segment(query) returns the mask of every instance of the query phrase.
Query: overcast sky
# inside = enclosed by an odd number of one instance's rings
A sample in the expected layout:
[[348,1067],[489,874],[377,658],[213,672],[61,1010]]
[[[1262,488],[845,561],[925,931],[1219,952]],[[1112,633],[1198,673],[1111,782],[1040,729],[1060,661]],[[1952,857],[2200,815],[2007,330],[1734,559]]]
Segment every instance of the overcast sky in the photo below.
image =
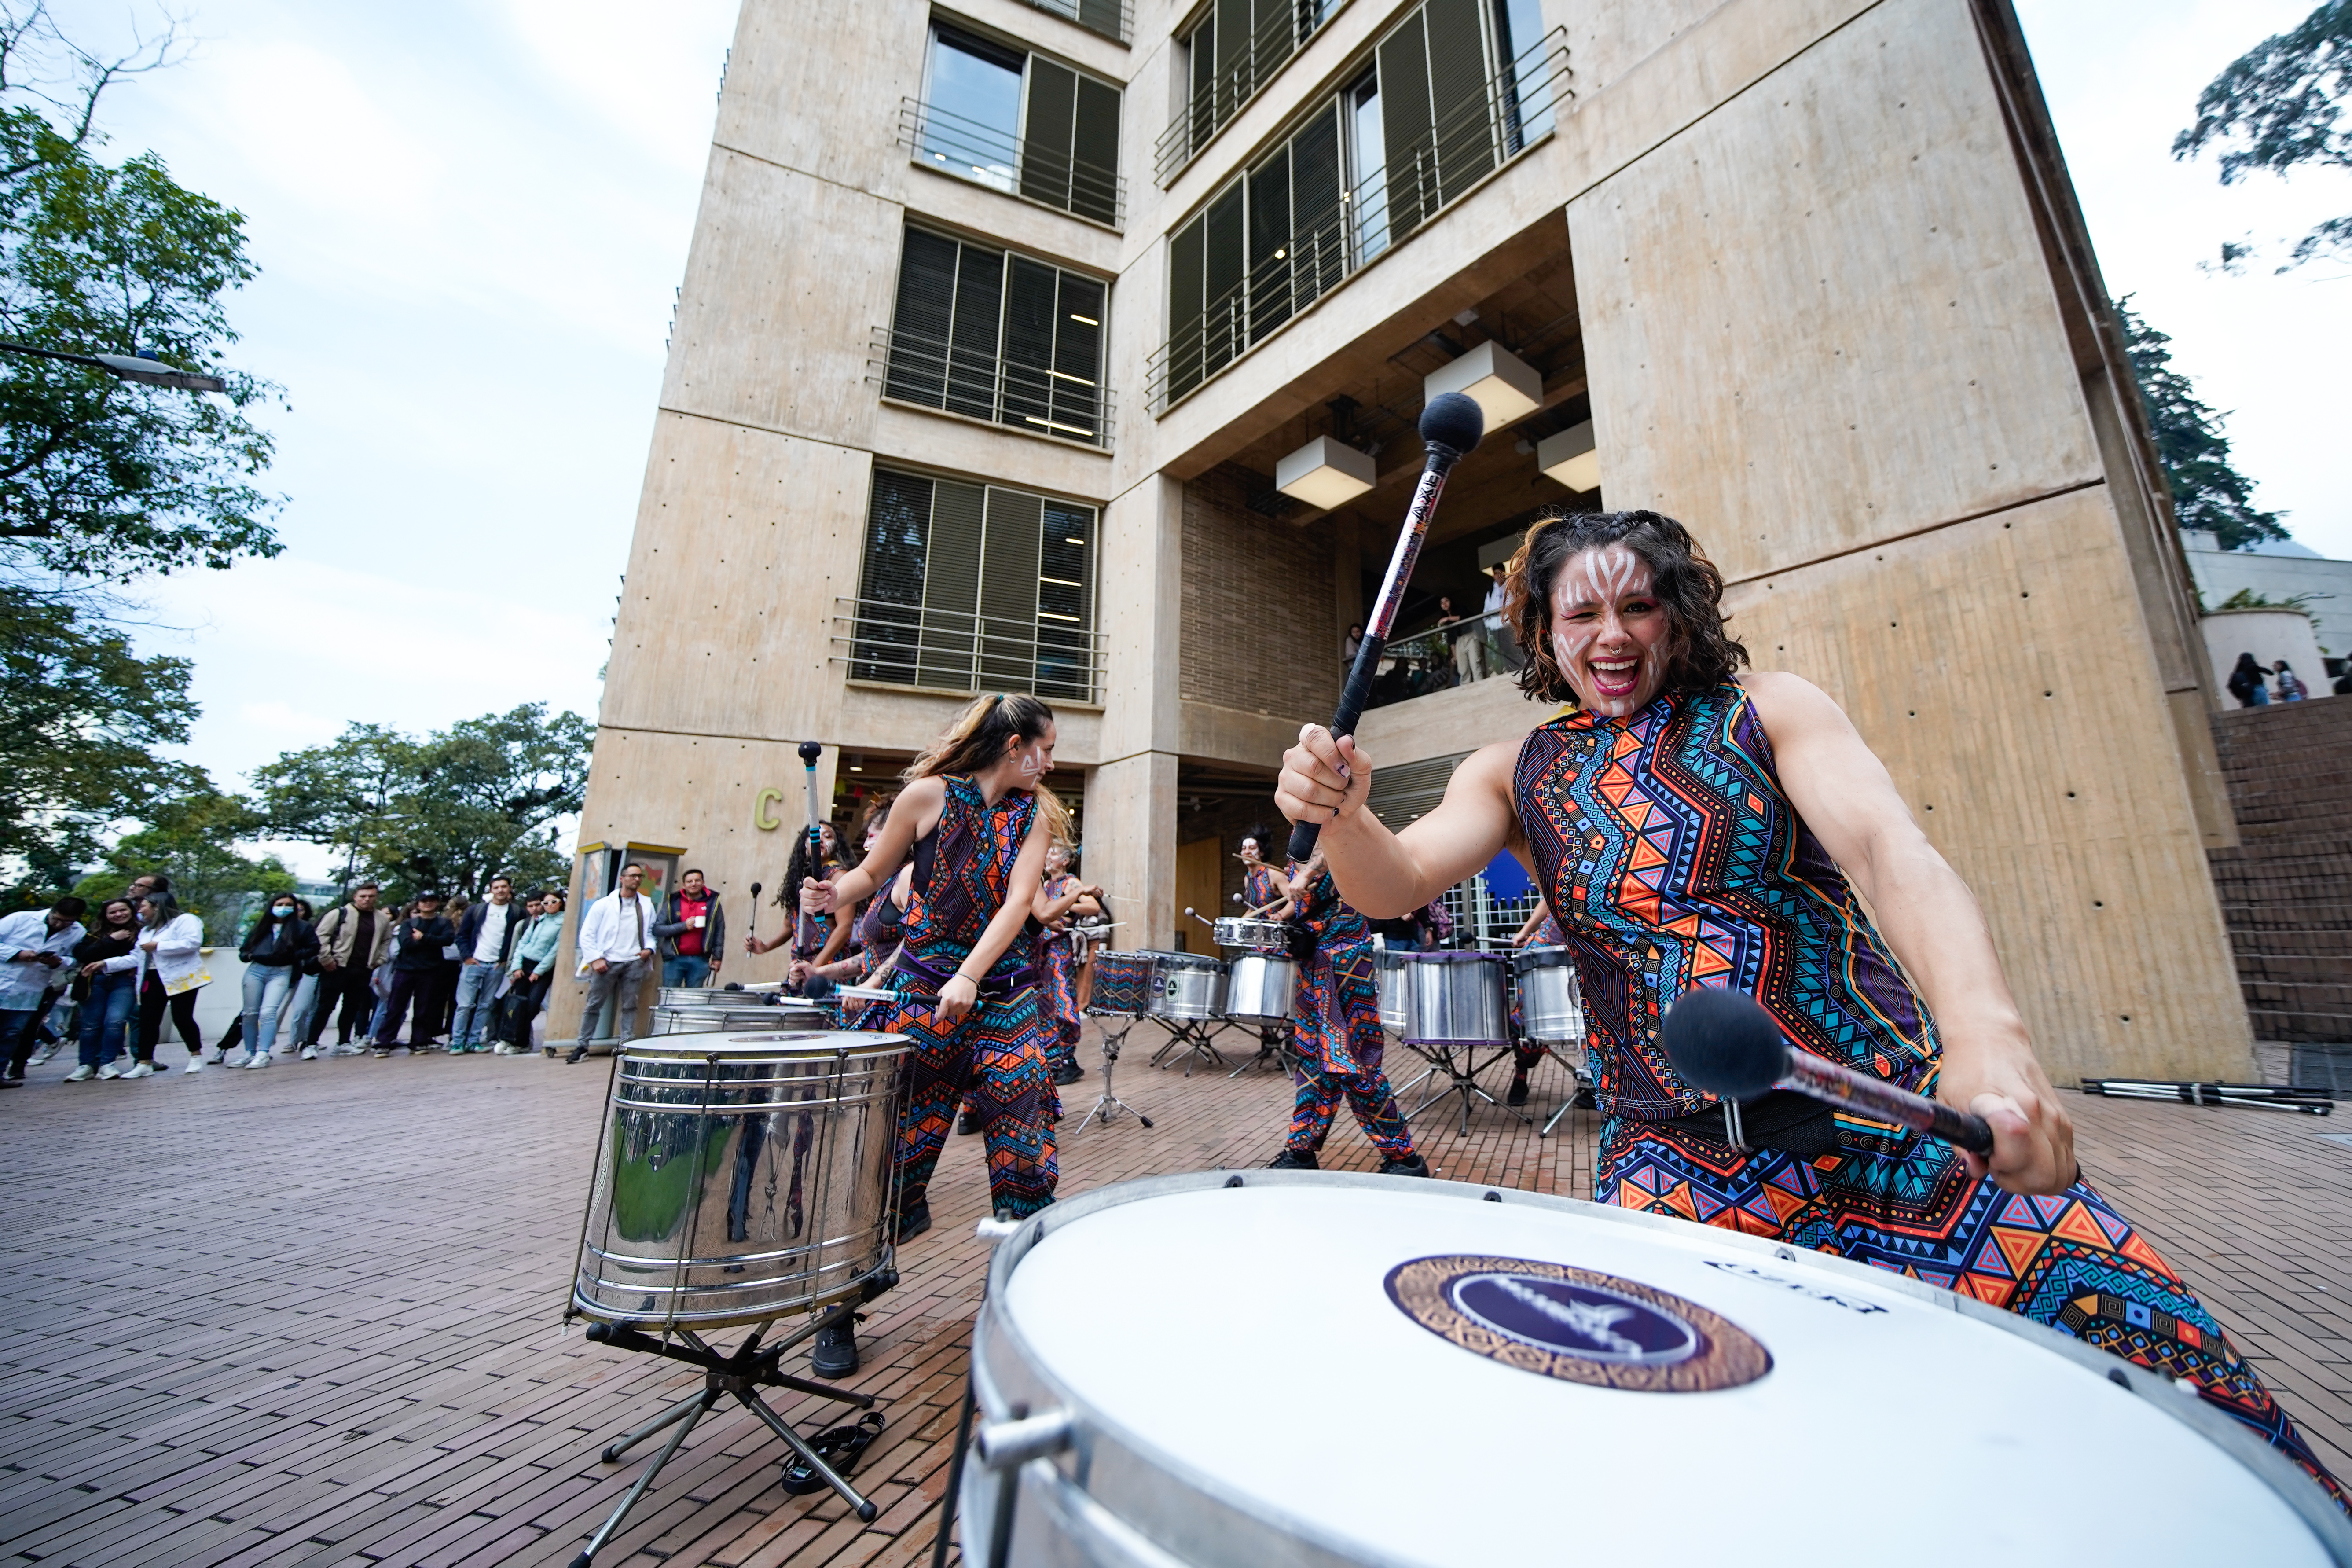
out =
[[[735,9],[732,0],[414,0],[400,5],[277,0],[192,0],[201,48],[186,65],[121,88],[105,110],[114,156],[157,149],[182,182],[242,209],[261,277],[234,304],[239,363],[286,385],[291,409],[268,415],[279,448],[268,485],[286,495],[283,557],[155,585],[156,649],[193,655],[204,716],[190,754],[229,785],[283,750],[327,741],[355,719],[420,731],[532,700],[594,715],[598,683]],[[2207,79],[2249,45],[2301,19],[2312,0],[2018,0],[2109,283],[2174,339],[2177,360],[2230,419],[2240,463],[2301,539],[2329,555],[2352,556],[2339,367],[2352,362],[2352,268],[2338,264],[2231,278],[2199,270],[2226,237],[2275,243],[2352,205],[2352,177],[2316,174],[2219,187],[2210,163],[2176,164],[2167,151]],[[58,14],[79,37],[119,37],[121,0],[63,0]]]

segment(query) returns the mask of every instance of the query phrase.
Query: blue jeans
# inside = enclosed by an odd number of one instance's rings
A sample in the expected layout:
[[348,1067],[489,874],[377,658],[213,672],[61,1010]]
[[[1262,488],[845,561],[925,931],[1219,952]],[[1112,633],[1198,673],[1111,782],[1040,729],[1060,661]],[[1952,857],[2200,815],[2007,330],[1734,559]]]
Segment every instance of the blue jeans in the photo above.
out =
[[278,1026],[278,1014],[290,992],[294,975],[291,966],[252,964],[244,971],[242,982],[242,1003],[245,1040],[247,1051],[258,1057],[271,1053]]
[[699,955],[675,955],[662,960],[662,984],[667,987],[702,987],[708,984],[710,965],[707,957]]
[[290,1044],[307,1044],[311,1040],[308,1026],[318,1002],[320,977],[315,974],[297,973],[294,977],[290,1000],[283,1014],[282,1027],[286,1041]]
[[136,1005],[138,987],[136,972],[126,971],[102,973],[91,979],[88,998],[81,1004],[78,1022],[79,1064],[96,1069],[128,1050],[128,1026]]
[[465,965],[460,972],[457,988],[455,1018],[451,1035],[451,1048],[488,1044],[495,1032],[494,1017],[498,985],[505,972],[499,963],[476,963]]

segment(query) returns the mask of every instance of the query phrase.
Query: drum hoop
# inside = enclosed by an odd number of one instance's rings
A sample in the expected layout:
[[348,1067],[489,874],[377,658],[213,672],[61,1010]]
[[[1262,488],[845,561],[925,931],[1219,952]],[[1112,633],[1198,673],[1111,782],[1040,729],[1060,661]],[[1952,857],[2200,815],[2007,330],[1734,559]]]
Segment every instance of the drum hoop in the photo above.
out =
[[1513,968],[1528,970],[1571,969],[1575,966],[1573,949],[1555,944],[1519,949],[1512,957]]
[[[976,1352],[984,1352],[987,1335],[1000,1335],[1019,1361],[1022,1375],[1045,1386],[1096,1443],[1115,1443],[1215,1509],[1280,1531],[1348,1563],[1402,1564],[1351,1539],[1343,1542],[1322,1528],[1285,1513],[1269,1499],[1236,1493],[1119,1424],[1107,1421],[1054,1376],[1025,1335],[1002,1310],[1014,1269],[1045,1235],[1097,1212],[1161,1196],[1240,1186],[1363,1188],[1395,1194],[1397,1179],[1362,1172],[1195,1172],[1135,1179],[1060,1200],[1029,1217],[994,1249],[976,1335]],[[2181,1422],[2251,1472],[2288,1505],[2340,1568],[2352,1568],[2352,1521],[2309,1476],[2240,1423],[2160,1376],[2013,1312],[1863,1263],[1710,1226],[1706,1240],[1766,1260],[1800,1263],[2016,1334],[2139,1396],[2149,1409]],[[1415,1183],[1410,1195],[1529,1205],[1685,1237],[1690,1221],[1550,1194],[1439,1180]],[[972,1364],[982,1415],[991,1422],[1011,1419],[1011,1410],[978,1352]],[[1098,1501],[1131,1530],[1133,1523]]]
[[[644,1037],[628,1041],[616,1054],[624,1058],[639,1057],[737,1061],[766,1059],[814,1062],[886,1055],[910,1047],[905,1036],[867,1031],[834,1031],[814,1029],[720,1030]],[[789,1040],[825,1041],[831,1043],[793,1048],[757,1048]]]
[[1435,950],[1402,952],[1398,955],[1403,963],[1461,964],[1481,963],[1501,964],[1505,962],[1503,955],[1480,950]]

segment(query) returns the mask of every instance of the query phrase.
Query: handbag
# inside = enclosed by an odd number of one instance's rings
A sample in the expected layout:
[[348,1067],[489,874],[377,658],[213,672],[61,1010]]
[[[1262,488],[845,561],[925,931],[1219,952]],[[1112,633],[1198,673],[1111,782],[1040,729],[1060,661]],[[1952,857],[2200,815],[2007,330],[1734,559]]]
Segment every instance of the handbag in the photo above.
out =
[[166,994],[175,996],[211,983],[214,977],[200,961],[198,967],[190,973],[163,983],[163,989]]

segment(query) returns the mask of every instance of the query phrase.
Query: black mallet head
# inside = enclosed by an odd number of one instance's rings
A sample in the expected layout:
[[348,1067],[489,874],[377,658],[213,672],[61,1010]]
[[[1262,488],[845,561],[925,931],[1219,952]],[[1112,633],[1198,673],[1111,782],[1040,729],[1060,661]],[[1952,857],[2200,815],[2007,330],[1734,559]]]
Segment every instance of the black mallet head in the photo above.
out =
[[822,743],[814,741],[803,741],[797,748],[798,753],[805,767],[814,769],[821,758],[823,748]]
[[1478,404],[1465,394],[1447,392],[1429,401],[1419,418],[1419,434],[1427,446],[1443,447],[1459,458],[1476,447],[1484,435],[1484,412]]
[[1764,1009],[1744,992],[1702,987],[1687,992],[1670,1005],[1661,1025],[1660,1042],[1674,1068],[1693,1087],[1727,1100],[1745,1102],[1764,1096],[1785,1073],[1789,1049],[1777,1026]]

